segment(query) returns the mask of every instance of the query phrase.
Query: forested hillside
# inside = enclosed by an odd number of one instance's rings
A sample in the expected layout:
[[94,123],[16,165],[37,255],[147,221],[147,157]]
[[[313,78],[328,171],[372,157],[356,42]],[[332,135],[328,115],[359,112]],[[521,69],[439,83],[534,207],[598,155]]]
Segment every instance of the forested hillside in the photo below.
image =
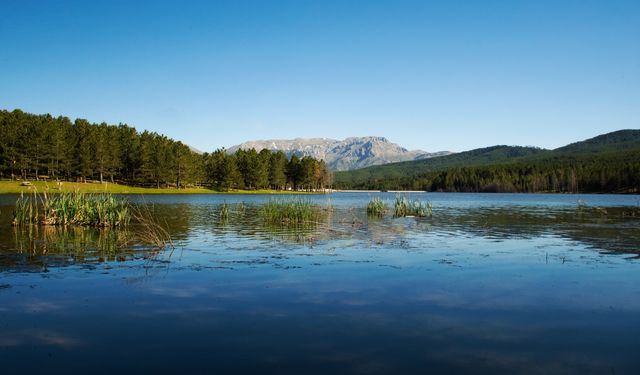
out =
[[324,162],[310,157],[289,159],[282,153],[274,153],[267,151],[241,150],[230,156],[223,150],[201,154],[193,152],[187,145],[153,132],[140,132],[126,124],[110,125],[105,123],[93,124],[83,119],[72,121],[68,118],[29,114],[19,110],[10,111],[2,110],[0,114],[0,179],[38,179],[80,181],[92,180],[117,182],[130,185],[165,186],[207,185],[221,189],[237,188],[250,189],[272,188],[277,189],[316,189],[331,185],[331,175]]
[[374,166],[357,170],[344,172],[336,172],[336,183],[340,186],[344,187],[353,186],[372,186],[370,182],[392,181],[409,176],[414,176],[454,167],[471,166],[489,164],[498,161],[507,160],[542,152],[545,150],[529,147],[503,146],[495,146],[426,159],[386,164],[378,166]]
[[640,192],[640,130],[620,130],[553,150],[505,146],[490,147],[426,160],[391,164],[354,171],[336,173],[336,187],[346,189],[380,189],[384,190],[401,189],[437,191],[484,192],[600,192],[623,193]]

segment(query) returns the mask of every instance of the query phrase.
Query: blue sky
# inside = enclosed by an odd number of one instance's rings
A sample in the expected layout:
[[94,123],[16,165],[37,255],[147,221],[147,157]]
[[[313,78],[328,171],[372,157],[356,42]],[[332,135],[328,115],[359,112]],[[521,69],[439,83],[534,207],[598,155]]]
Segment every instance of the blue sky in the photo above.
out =
[[552,148],[621,128],[640,128],[640,1],[513,1],[350,1],[346,0],[288,1],[44,1],[4,0],[0,5],[2,20],[0,27],[0,108],[85,118],[93,122],[124,123],[162,133],[206,151],[252,139],[307,137],[343,138],[350,136],[380,135],[411,149],[460,151],[497,144],[530,145]]

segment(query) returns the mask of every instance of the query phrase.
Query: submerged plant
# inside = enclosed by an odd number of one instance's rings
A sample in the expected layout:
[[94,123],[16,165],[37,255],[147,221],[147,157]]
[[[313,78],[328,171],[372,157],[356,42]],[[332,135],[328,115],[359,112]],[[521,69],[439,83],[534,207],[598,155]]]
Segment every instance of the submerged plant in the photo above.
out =
[[385,215],[388,210],[387,203],[384,201],[379,197],[375,197],[370,200],[370,201],[367,206],[367,214],[370,216],[376,216],[381,217]]
[[318,206],[307,200],[301,199],[289,199],[285,200],[272,200],[264,204],[259,213],[265,222],[273,224],[288,224],[293,225],[317,223],[322,215],[322,209]]
[[417,200],[412,200],[408,198],[406,194],[396,194],[394,205],[394,216],[397,217],[415,216],[420,217],[432,217],[432,204],[430,201],[424,202]]

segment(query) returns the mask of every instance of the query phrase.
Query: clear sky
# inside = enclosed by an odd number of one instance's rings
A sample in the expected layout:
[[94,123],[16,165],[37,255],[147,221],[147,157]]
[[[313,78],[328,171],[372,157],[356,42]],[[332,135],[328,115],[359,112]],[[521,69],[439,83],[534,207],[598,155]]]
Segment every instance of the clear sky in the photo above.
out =
[[85,118],[93,122],[123,123],[161,133],[205,151],[254,139],[308,137],[384,136],[410,149],[460,151],[497,144],[530,145],[552,148],[618,129],[640,127],[640,0],[460,1],[344,0],[288,1],[48,1],[2,0],[0,7],[0,108]]

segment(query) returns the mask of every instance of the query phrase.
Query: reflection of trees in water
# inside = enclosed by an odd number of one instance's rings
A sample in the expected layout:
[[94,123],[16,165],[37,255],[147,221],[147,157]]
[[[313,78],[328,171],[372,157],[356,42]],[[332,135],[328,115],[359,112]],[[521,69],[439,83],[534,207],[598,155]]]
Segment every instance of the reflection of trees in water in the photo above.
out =
[[[569,239],[607,252],[640,253],[640,209],[635,207],[615,207],[605,208],[580,206],[573,208],[525,207],[503,208],[435,209],[433,218],[394,218],[387,216],[382,218],[368,217],[364,208],[336,208],[320,222],[302,226],[272,225],[259,220],[258,206],[243,206],[243,210],[234,210],[232,205],[229,217],[226,221],[213,221],[214,233],[219,234],[232,233],[246,237],[276,239],[296,243],[311,243],[318,241],[341,239],[355,239],[367,241],[374,245],[387,245],[402,241],[407,236],[431,231],[443,233],[464,233],[485,238],[502,239],[532,238],[551,235]],[[215,217],[215,209],[213,209],[210,217]]]
[[19,228],[14,226],[13,231],[15,248],[18,252],[35,256],[42,255],[66,255],[71,254],[81,261],[86,258],[102,260],[117,260],[123,249],[127,247],[131,238],[131,233],[127,230],[120,229],[116,230],[71,226],[40,226],[35,225]]
[[473,209],[444,211],[435,213],[433,224],[437,230],[448,231],[462,231],[484,237],[509,239],[514,238],[530,238],[548,235],[552,235],[580,242],[588,246],[612,252],[633,253],[640,253],[640,209],[636,207],[610,207],[606,208],[578,206],[573,208],[523,207],[491,209]]
[[39,271],[51,266],[62,266],[75,263],[98,263],[106,261],[123,261],[131,259],[140,250],[131,240],[131,232],[120,229],[50,226],[29,226],[22,228],[12,228],[13,250],[0,252],[0,268],[27,270],[31,269]]
[[[329,207],[319,206],[320,213],[317,220],[297,224],[285,223],[276,223],[265,221],[261,215],[261,205],[254,204],[241,203],[214,206],[210,211],[211,222],[214,234],[219,235],[231,234],[261,239],[275,239],[298,244],[307,244],[329,238],[329,232],[333,230],[332,225],[334,210]],[[228,216],[223,217],[220,213],[224,206],[228,209]]]
[[188,240],[190,230],[194,225],[194,221],[198,221],[199,219],[198,211],[201,206],[185,203],[180,204],[144,204],[149,210],[149,214],[161,225],[167,228],[171,235],[173,241]]
[[110,261],[125,261],[135,259],[150,259],[162,251],[153,245],[143,242],[141,238],[139,225],[134,224],[127,228],[100,228],[81,226],[52,226],[32,225],[20,227],[13,227],[8,231],[0,232],[0,270],[5,269],[14,270],[18,269],[39,271],[52,266],[63,266],[76,263],[84,264],[99,263]]
[[[387,216],[382,218],[368,217],[364,207],[343,208],[339,207],[326,211],[319,221],[295,226],[264,223],[259,214],[260,204],[229,204],[228,219],[220,220],[219,214],[222,204],[156,204],[150,208],[160,223],[165,223],[174,241],[188,240],[198,235],[206,237],[238,236],[253,239],[277,240],[296,245],[312,245],[318,241],[345,240],[365,241],[374,246],[391,246],[406,243],[408,237],[429,233],[462,234],[494,239],[536,238],[542,236],[556,236],[579,242],[605,252],[640,254],[640,207],[615,207],[599,208],[580,205],[574,208],[527,207],[452,209],[435,207],[433,218],[394,218]],[[22,228],[10,228],[0,231],[0,269],[17,269],[21,268],[37,270],[47,266],[149,258],[158,253],[135,240],[136,226],[134,222],[129,229],[104,229],[77,227],[29,226]]]
[[369,218],[364,210],[359,208],[332,208],[322,207],[323,211],[318,221],[295,225],[266,222],[260,216],[260,205],[228,205],[229,215],[225,220],[216,219],[221,206],[209,209],[213,234],[223,236],[228,234],[259,239],[278,240],[295,244],[302,244],[313,245],[315,242],[346,239],[353,239],[369,241],[375,244],[387,244],[403,237],[407,231],[418,227],[422,230],[427,230],[429,225],[426,221],[396,220],[389,218]]

